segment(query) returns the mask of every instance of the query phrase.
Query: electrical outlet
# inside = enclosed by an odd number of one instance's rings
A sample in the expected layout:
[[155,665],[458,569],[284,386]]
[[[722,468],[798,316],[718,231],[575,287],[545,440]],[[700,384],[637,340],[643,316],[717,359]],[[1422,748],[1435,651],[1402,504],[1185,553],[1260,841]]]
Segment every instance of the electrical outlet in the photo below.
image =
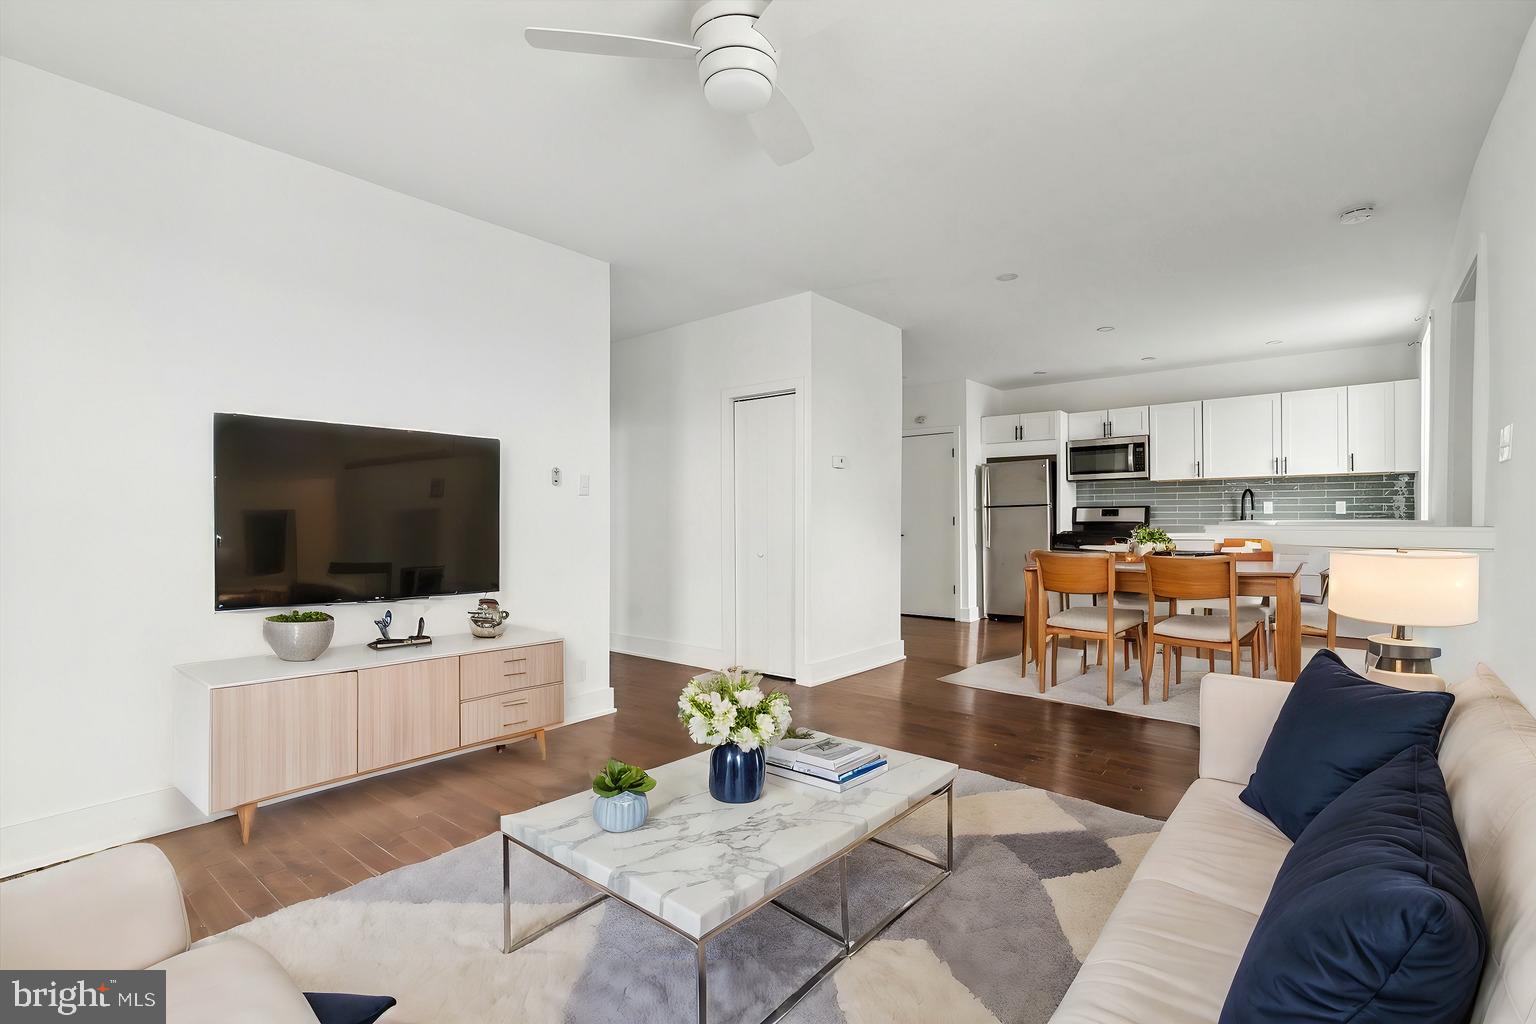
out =
[[1345,515],[1347,511],[1347,502],[1343,500],[1339,500],[1335,502],[1335,515]]
[[1513,424],[1507,424],[1500,429],[1498,437],[1497,461],[1502,463],[1510,460],[1512,456],[1512,438]]
[[847,464],[846,456],[836,455],[832,457],[832,467],[835,469],[845,469]]
[[579,488],[578,492],[580,496],[590,496],[590,475],[584,473],[579,476]]
[[1267,515],[1273,514],[1274,508],[1274,503],[1270,500],[1265,500],[1263,503],[1263,512]]

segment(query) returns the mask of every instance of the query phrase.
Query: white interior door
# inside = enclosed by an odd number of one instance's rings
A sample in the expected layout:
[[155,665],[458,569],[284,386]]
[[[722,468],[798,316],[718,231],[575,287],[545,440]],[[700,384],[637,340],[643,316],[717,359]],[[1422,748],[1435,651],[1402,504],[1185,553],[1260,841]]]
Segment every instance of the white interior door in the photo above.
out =
[[953,436],[946,434],[908,436],[903,438],[902,501],[902,542],[901,609],[903,614],[953,618],[955,601],[955,538],[958,512],[955,450]]
[[795,677],[794,596],[796,477],[795,466],[795,396],[790,394],[734,402],[734,455],[736,598],[736,662],[745,667],[787,679]]

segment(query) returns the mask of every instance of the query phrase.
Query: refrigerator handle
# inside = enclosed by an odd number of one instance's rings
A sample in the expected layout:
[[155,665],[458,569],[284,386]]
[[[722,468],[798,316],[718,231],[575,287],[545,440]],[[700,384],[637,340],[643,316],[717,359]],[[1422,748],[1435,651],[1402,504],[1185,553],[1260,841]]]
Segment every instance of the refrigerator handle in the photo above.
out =
[[991,523],[992,513],[990,507],[984,507],[982,511],[982,541],[984,549],[991,549]]

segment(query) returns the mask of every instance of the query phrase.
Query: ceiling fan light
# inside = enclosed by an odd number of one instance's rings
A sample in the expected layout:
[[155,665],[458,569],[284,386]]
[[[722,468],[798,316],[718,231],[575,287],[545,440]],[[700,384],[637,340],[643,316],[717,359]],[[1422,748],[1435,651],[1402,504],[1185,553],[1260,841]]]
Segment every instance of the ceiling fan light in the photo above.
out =
[[710,76],[702,85],[706,100],[712,108],[728,114],[750,114],[764,109],[772,99],[774,88],[768,78],[756,71],[744,68],[726,68]]

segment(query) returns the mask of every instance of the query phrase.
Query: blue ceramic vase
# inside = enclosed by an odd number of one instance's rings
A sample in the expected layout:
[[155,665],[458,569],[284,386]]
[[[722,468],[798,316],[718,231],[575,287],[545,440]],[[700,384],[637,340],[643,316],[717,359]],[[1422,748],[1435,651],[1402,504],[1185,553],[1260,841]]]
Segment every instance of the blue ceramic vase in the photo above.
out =
[[748,751],[733,743],[714,747],[710,763],[709,790],[713,799],[728,803],[743,803],[755,801],[762,796],[765,780],[765,751],[760,747]]
[[626,832],[639,827],[646,821],[648,814],[648,799],[644,793],[626,792],[613,797],[597,797],[593,804],[592,815],[597,824],[607,832]]

